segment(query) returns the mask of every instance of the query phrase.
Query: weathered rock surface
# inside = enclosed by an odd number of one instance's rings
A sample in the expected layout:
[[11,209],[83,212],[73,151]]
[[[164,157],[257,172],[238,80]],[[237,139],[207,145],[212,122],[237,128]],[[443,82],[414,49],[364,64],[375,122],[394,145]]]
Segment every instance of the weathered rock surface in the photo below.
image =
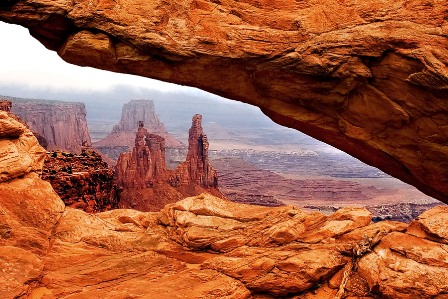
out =
[[284,295],[288,298],[394,298],[399,299],[428,298],[445,299],[448,293],[448,244],[447,240],[448,212],[447,207],[438,207],[424,213],[409,226],[399,222],[387,221],[371,224],[371,213],[363,208],[344,208],[329,216],[318,212],[307,213],[291,206],[273,208],[238,204],[206,194],[187,198],[167,206],[160,212],[141,212],[124,208],[93,214],[65,206],[48,183],[39,178],[45,153],[29,130],[6,112],[0,113],[0,150],[4,153],[0,162],[0,169],[4,170],[15,153],[9,150],[5,140],[15,144],[22,138],[35,145],[19,148],[35,163],[13,175],[5,175],[0,185],[0,298],[167,298],[224,298],[228,299],[265,298]]
[[31,172],[39,172],[41,171],[45,156],[45,150],[40,145],[29,129],[15,118],[12,117],[6,112],[0,110],[0,182],[10,180],[13,178],[21,176]]
[[347,152],[363,161],[415,186],[427,194],[448,203],[448,153],[446,149],[448,116],[447,98],[448,26],[444,0],[419,1],[371,2],[360,0],[341,2],[330,0],[293,2],[289,1],[176,1],[172,2],[158,1],[123,0],[119,2],[101,0],[94,3],[86,0],[77,2],[36,0],[9,1],[0,8],[0,19],[28,27],[33,36],[70,63],[144,76],[197,87],[233,99],[259,106],[264,113],[280,124],[298,129]]
[[9,112],[11,111],[12,103],[12,102],[8,100],[0,99],[0,110],[2,111]]
[[76,153],[80,153],[83,146],[91,146],[91,142],[88,130],[86,116],[86,110],[83,103],[44,100],[26,99],[7,97],[2,96],[1,98],[7,98],[12,101],[12,106],[11,111],[18,116],[24,121],[33,133],[35,133],[38,140],[42,146],[51,151],[56,150],[62,150]]
[[202,115],[194,115],[189,136],[189,148],[186,160],[173,170],[167,170],[165,162],[165,139],[158,135],[149,133],[141,120],[135,138],[133,150],[120,155],[115,168],[116,172],[116,182],[119,188],[120,207],[137,209],[143,211],[158,211],[168,203],[177,201],[185,197],[207,192],[220,196],[223,196],[218,189],[218,182],[217,175],[208,158],[208,140],[202,129],[201,123]]
[[114,172],[102,158],[99,154],[87,148],[81,150],[81,154],[76,154],[58,151],[48,152],[45,161],[43,169],[42,178],[50,183],[56,192],[67,206],[83,210],[89,213],[109,210],[118,207],[118,197],[116,185],[114,179]]
[[120,154],[130,150],[134,147],[135,139],[135,132],[139,129],[138,124],[141,120],[145,125],[149,133],[158,135],[164,138],[166,146],[172,148],[176,148],[183,145],[171,135],[167,131],[155,111],[153,100],[132,100],[123,106],[122,114],[120,122],[114,126],[111,133],[103,139],[94,143],[94,147],[98,149],[112,159],[117,160]]

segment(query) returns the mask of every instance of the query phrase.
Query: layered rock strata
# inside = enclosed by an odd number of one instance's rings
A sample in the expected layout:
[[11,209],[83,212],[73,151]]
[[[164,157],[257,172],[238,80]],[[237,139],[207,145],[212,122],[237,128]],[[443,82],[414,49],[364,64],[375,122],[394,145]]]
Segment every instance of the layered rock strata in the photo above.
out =
[[409,225],[391,221],[371,224],[371,213],[362,208],[343,208],[330,216],[316,212],[308,213],[290,206],[271,208],[238,204],[208,195],[192,197],[166,206],[162,211],[145,213],[129,209],[90,214],[80,210],[66,207],[48,183],[39,178],[38,174],[42,169],[45,152],[28,129],[5,112],[0,112],[0,169],[2,174],[0,184],[0,294],[1,298],[131,298],[217,298],[238,299],[283,296],[287,298],[349,298],[444,299],[448,291],[448,208],[438,207],[424,213]]
[[11,111],[27,124],[30,129],[36,136],[43,147],[50,151],[57,150],[70,151],[68,152],[80,153],[83,146],[91,146],[90,136],[88,131],[85,105],[81,103],[43,100],[15,98],[2,96],[2,98],[8,98],[12,103]]
[[177,148],[183,145],[171,135],[167,131],[164,125],[160,120],[158,116],[155,112],[154,104],[152,100],[132,100],[123,106],[122,114],[120,122],[114,126],[111,133],[103,139],[94,143],[94,147],[101,151],[113,160],[117,160],[120,154],[130,150],[134,147],[135,139],[135,131],[139,129],[138,124],[141,120],[145,124],[148,131],[154,135],[158,135],[164,138],[166,146],[170,148]]
[[135,136],[134,146],[132,152],[122,153],[117,161],[116,170],[116,181],[119,188],[120,207],[137,209],[143,211],[157,211],[167,204],[188,196],[196,195],[203,192],[208,192],[218,196],[223,196],[218,189],[218,180],[217,175],[208,158],[208,141],[201,124],[202,116],[196,113],[192,120],[192,125],[189,131],[189,146],[186,161],[182,162],[173,170],[166,169],[165,160],[165,139],[158,135],[149,133],[144,127],[143,121],[138,122],[139,127]]
[[99,154],[89,149],[83,149],[80,154],[75,154],[67,152],[56,151],[47,153],[43,169],[42,178],[50,183],[55,191],[60,197],[65,205],[91,213],[113,209],[118,207],[118,197],[116,185],[114,179],[114,171],[108,167]]
[[135,0],[82,2],[27,0],[23,1],[9,1],[0,7],[0,20],[23,25],[28,28],[33,36],[70,63],[138,75],[196,87],[233,99],[259,106],[264,113],[280,124],[294,128],[336,147],[416,187],[431,196],[448,203],[448,153],[445,146],[447,139],[448,109],[446,104],[448,80],[446,69],[448,62],[448,27],[444,3],[437,0],[422,1],[370,2],[359,0],[340,2],[332,0],[314,1],[187,1],[168,2],[159,0],[148,2]]

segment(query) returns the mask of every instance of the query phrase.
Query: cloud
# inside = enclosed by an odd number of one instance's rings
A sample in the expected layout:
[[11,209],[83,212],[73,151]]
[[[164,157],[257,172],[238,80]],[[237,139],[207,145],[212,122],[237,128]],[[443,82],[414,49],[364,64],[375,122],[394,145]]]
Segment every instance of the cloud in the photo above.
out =
[[109,89],[114,85],[129,85],[149,88],[164,91],[188,88],[173,84],[146,78],[130,75],[120,74],[86,67],[82,67],[69,64],[64,61],[54,52],[48,50],[30,35],[27,29],[20,26],[0,22],[0,35],[2,42],[0,49],[0,82],[8,84],[18,84],[27,85],[35,87],[50,87],[53,89],[75,89],[102,90]]

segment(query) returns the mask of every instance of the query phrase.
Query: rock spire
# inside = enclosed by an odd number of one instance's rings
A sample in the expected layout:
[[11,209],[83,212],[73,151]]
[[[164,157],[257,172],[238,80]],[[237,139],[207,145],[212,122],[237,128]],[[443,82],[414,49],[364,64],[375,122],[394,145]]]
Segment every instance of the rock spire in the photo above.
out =
[[186,160],[190,181],[194,182],[203,187],[217,187],[217,177],[216,172],[211,165],[209,161],[208,152],[209,145],[207,137],[202,128],[202,115],[197,114],[192,117],[192,125],[189,131],[189,138],[188,151]]
[[135,144],[131,152],[121,154],[117,162],[116,171],[117,184],[124,188],[144,188],[153,186],[153,185],[156,180],[165,176],[166,169],[165,162],[165,141],[163,137],[155,134],[150,134],[144,126],[143,121],[138,121],[138,127],[135,139]]
[[131,152],[121,153],[116,166],[116,183],[121,188],[120,199],[120,207],[133,208],[145,211],[152,210],[157,210],[169,202],[173,202],[186,196],[196,195],[205,191],[222,197],[218,189],[217,173],[213,168],[208,158],[208,141],[201,124],[202,116],[197,113],[193,118],[191,127],[189,131],[189,146],[186,161],[182,162],[175,170],[166,169],[165,158],[165,139],[158,135],[149,133],[145,127],[143,121],[138,121],[138,127],[135,137],[134,147]]

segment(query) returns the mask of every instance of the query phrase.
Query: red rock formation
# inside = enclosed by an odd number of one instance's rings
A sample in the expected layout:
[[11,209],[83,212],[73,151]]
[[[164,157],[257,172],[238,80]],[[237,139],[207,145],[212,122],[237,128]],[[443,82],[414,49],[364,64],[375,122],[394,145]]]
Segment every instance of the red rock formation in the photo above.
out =
[[12,103],[11,101],[5,99],[5,100],[0,97],[0,110],[2,111],[9,112],[11,111]]
[[208,143],[207,138],[202,129],[201,122],[202,116],[197,114],[193,118],[189,134],[189,148],[186,161],[182,163],[174,170],[167,170],[165,164],[165,141],[163,137],[149,133],[143,126],[143,122],[139,121],[139,127],[137,131],[132,152],[120,154],[116,167],[116,183],[121,188],[120,195],[120,207],[133,208],[144,211],[153,211],[158,210],[168,203],[173,202],[187,196],[195,195],[207,191],[217,195],[221,195],[218,189],[217,175],[208,159]]
[[166,172],[165,161],[165,145],[164,138],[154,134],[150,134],[144,127],[143,121],[138,121],[139,126],[136,134],[134,146],[132,152],[129,152],[121,154],[116,165],[116,180],[118,185],[123,188],[144,188],[153,186],[155,181],[163,180]]
[[409,225],[391,221],[371,224],[371,213],[362,208],[344,208],[330,215],[315,212],[307,213],[295,207],[270,208],[238,204],[208,195],[191,197],[167,206],[160,212],[148,213],[120,209],[94,214],[66,207],[48,183],[39,178],[45,153],[29,130],[5,112],[0,112],[0,206],[0,294],[2,298],[120,298],[139,297],[161,299],[178,295],[185,298],[236,299],[252,299],[286,295],[308,299],[352,298],[357,299],[391,298],[398,299],[439,299],[446,298],[448,286],[448,207],[438,207],[424,213]]
[[217,187],[217,176],[216,172],[211,165],[208,156],[208,152],[209,144],[206,136],[203,132],[201,123],[202,121],[202,116],[198,114],[193,116],[191,128],[189,130],[189,140],[188,151],[186,161],[190,179],[191,182],[194,182],[204,187]]
[[173,148],[181,146],[181,143],[168,133],[155,111],[153,100],[132,100],[128,103],[124,104],[121,119],[119,123],[115,125],[111,133],[103,139],[94,143],[94,147],[110,157],[112,159],[117,159],[120,153],[130,150],[134,147],[135,132],[138,128],[139,121],[142,121],[146,126],[148,132],[158,135],[164,138],[167,147],[173,147]]
[[416,187],[430,196],[448,202],[448,160],[447,141],[448,108],[446,104],[448,80],[446,69],[448,62],[448,28],[444,1],[436,0],[399,1],[395,2],[358,0],[348,1],[321,0],[287,1],[252,0],[232,1],[150,1],[122,0],[117,2],[100,0],[91,5],[89,1],[74,2],[38,0],[11,1],[0,8],[0,20],[23,25],[28,28],[33,36],[70,63],[143,76],[196,87],[233,99],[259,106],[264,113],[280,124],[294,128],[336,147]]
[[108,167],[107,163],[103,161],[100,155],[93,151],[88,149],[83,149],[80,155],[70,153],[57,151],[47,153],[43,169],[42,178],[50,183],[55,191],[67,206],[83,210],[90,213],[109,210],[118,207],[118,198],[116,186],[114,180],[114,171]]
[[14,97],[8,97],[13,103],[12,108],[12,112],[18,115],[29,127],[31,131],[37,133],[38,139],[45,148],[50,151],[57,150],[70,151],[68,152],[80,153],[83,146],[91,146],[86,117],[86,110],[83,103],[42,100],[13,98]]

